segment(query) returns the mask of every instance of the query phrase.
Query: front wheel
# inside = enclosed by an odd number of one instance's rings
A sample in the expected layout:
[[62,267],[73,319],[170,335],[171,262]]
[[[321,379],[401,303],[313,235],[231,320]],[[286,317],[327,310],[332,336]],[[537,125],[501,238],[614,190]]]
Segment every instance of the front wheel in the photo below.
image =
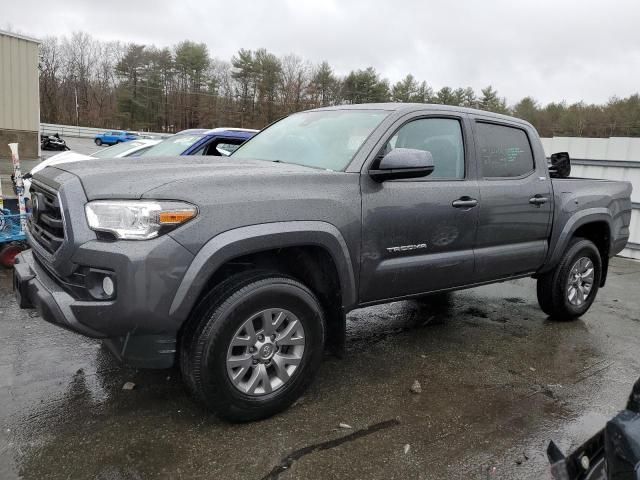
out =
[[539,305],[553,320],[572,320],[586,313],[594,301],[599,287],[602,273],[602,261],[597,247],[589,240],[582,238],[575,238],[571,242],[556,268],[552,271],[541,276],[537,283],[537,293]]
[[196,397],[214,412],[231,421],[250,421],[268,417],[285,409],[301,395],[311,382],[320,365],[324,348],[325,332],[323,311],[315,295],[303,284],[292,278],[273,273],[243,273],[231,278],[213,290],[196,309],[181,338],[181,367],[183,378]]
[[97,146],[101,146],[103,142],[102,141],[102,140],[98,138],[97,137],[94,141]]

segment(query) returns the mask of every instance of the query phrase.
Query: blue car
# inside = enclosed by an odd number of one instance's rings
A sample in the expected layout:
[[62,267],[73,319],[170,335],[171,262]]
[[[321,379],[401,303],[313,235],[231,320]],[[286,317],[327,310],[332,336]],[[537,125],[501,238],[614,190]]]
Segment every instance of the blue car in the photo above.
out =
[[184,130],[162,141],[144,152],[141,156],[159,157],[166,156],[201,155],[214,156],[229,156],[243,143],[255,135],[259,130],[232,128],[216,128],[214,129],[192,129]]
[[94,141],[97,146],[106,145],[112,145],[138,139],[138,135],[131,132],[121,131],[108,131],[101,134],[96,135]]

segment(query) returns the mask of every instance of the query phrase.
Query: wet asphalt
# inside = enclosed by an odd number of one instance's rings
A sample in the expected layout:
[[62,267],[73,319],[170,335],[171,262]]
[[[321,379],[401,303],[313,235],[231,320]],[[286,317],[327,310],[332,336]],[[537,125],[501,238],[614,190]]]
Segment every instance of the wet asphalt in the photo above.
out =
[[[185,393],[178,370],[146,371],[120,366],[99,343],[48,324],[31,311],[18,309],[12,295],[9,271],[0,271],[0,479],[71,479],[132,480],[152,478],[203,479],[474,478],[549,479],[545,448],[552,438],[565,450],[577,447],[624,406],[633,383],[640,375],[640,262],[613,259],[607,287],[600,291],[592,309],[580,320],[563,323],[550,322],[536,305],[534,280],[526,279],[457,292],[449,300],[425,304],[406,301],[354,311],[348,318],[348,340],[345,358],[326,357],[318,378],[303,398],[287,411],[266,421],[239,425],[225,423],[201,408]],[[414,394],[409,389],[417,379],[423,392]],[[122,390],[125,381],[135,383],[134,390]]]

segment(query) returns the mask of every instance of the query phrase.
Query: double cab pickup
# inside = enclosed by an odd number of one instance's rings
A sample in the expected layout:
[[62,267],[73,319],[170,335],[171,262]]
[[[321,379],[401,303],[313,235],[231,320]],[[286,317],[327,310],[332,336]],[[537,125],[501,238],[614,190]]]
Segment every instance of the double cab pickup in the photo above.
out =
[[356,308],[410,298],[429,300],[429,295],[522,277],[535,277],[540,308],[553,319],[570,320],[585,314],[606,282],[609,259],[623,249],[629,237],[631,184],[624,182],[567,178],[570,166],[567,154],[553,155],[550,167],[536,130],[524,120],[477,110],[424,104],[370,104],[324,108],[293,114],[261,131],[227,157],[144,157],[60,164],[34,174],[31,188],[33,212],[27,233],[32,249],[19,255],[13,280],[20,306],[37,308],[45,320],[90,337],[102,339],[121,360],[142,367],[169,367],[178,363],[188,389],[211,409],[229,420],[243,421],[263,418],[285,409],[301,395],[318,370],[325,348],[341,349],[345,334],[345,314]]

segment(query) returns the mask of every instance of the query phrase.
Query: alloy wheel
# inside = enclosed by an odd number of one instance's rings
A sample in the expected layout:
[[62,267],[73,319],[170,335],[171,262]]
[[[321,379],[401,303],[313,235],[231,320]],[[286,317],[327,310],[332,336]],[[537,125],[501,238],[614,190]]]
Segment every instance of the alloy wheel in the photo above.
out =
[[283,387],[292,377],[302,360],[305,349],[305,332],[301,321],[290,311],[279,308],[272,308],[254,314],[243,323],[233,336],[228,349],[226,360],[227,373],[232,384],[243,393],[254,396],[266,395]]

